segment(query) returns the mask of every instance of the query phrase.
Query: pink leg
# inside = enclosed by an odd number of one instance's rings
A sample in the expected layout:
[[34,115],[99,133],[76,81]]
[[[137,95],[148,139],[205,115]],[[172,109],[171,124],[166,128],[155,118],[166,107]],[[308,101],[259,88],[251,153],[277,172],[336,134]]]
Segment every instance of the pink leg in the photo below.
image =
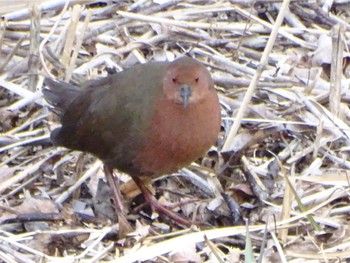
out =
[[193,225],[192,224],[191,222],[183,218],[174,212],[168,209],[156,199],[150,191],[139,177],[133,177],[133,179],[143,194],[147,203],[150,205],[152,210],[160,213],[172,219],[176,222],[182,225],[189,226]]
[[133,231],[133,230],[126,218],[126,211],[123,204],[119,185],[118,180],[114,178],[113,172],[113,168],[109,167],[106,165],[104,165],[104,170],[107,181],[111,189],[115,207],[115,210],[118,218],[119,228],[119,236],[120,238],[124,238],[127,234]]

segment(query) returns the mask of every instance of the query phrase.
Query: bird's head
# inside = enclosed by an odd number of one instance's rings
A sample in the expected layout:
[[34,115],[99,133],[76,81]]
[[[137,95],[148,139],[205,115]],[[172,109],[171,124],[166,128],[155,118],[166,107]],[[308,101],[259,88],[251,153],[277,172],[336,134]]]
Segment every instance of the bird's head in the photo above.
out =
[[186,108],[195,103],[200,103],[207,96],[209,92],[213,92],[214,88],[214,84],[209,72],[203,64],[194,59],[187,57],[182,57],[170,63],[167,69],[165,76],[163,80],[163,90],[165,98],[171,101],[181,105]]

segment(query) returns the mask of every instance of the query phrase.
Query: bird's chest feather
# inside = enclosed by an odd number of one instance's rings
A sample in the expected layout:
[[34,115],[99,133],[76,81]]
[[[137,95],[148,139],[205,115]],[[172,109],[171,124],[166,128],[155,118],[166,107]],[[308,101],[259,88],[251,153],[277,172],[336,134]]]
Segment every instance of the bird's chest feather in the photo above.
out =
[[186,109],[181,105],[161,101],[157,106],[156,113],[152,119],[149,134],[147,138],[147,144],[140,152],[134,161],[134,165],[139,166],[142,174],[163,174],[175,172],[182,167],[189,165],[193,161],[202,156],[209,147],[214,144],[217,137],[220,126],[219,115],[220,113],[215,110],[210,109],[207,104],[212,104],[208,101],[201,103],[190,105]]

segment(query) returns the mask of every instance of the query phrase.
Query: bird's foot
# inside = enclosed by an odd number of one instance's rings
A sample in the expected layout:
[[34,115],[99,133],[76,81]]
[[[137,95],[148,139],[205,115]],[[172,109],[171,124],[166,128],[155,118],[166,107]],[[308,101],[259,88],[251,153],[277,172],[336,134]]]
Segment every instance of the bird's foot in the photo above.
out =
[[[150,206],[152,210],[164,215],[173,220],[177,223],[183,226],[188,226],[188,227],[196,223],[184,218],[178,214],[169,209],[170,205],[165,205],[159,202],[153,195],[140,178],[136,177],[133,178],[133,179],[143,194],[146,201]],[[177,203],[176,206],[180,206],[180,203]],[[185,203],[188,203],[186,199]]]
[[150,206],[152,210],[164,215],[173,220],[177,223],[181,225],[190,226],[194,224],[194,223],[184,218],[178,214],[169,209],[169,205],[165,205],[161,203],[151,194],[152,195],[144,195],[147,202]]
[[190,204],[196,202],[198,202],[198,199],[197,198],[193,198],[193,199],[182,200],[178,202],[174,203],[166,204],[162,205],[168,209],[172,209],[180,207],[184,205]]

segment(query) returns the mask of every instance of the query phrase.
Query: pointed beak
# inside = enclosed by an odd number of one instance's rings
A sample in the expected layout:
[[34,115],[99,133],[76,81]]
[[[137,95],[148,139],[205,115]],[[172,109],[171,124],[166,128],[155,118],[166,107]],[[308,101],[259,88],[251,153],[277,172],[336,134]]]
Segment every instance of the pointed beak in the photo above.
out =
[[189,104],[189,100],[192,94],[192,90],[190,86],[185,84],[186,85],[181,86],[180,90],[180,94],[184,108],[188,108],[187,107]]

